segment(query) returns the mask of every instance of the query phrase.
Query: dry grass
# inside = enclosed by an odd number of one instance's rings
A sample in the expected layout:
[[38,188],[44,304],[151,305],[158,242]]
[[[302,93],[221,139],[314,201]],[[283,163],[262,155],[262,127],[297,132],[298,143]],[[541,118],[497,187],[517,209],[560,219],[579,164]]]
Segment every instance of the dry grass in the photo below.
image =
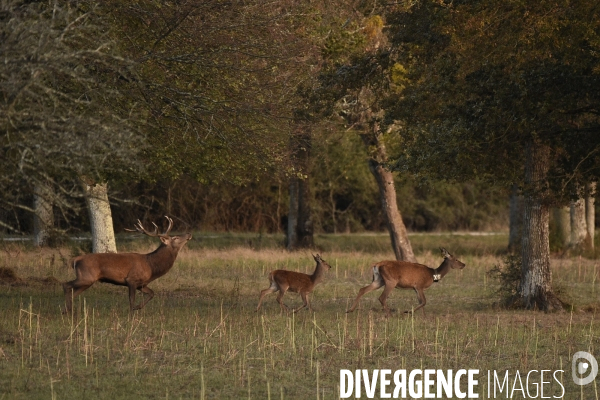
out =
[[[310,273],[315,265],[309,252],[288,253],[280,250],[243,248],[225,249],[195,247],[184,249],[171,272],[150,285],[158,294],[142,311],[129,316],[126,288],[98,283],[76,301],[77,314],[68,317],[59,313],[64,301],[61,287],[48,276],[63,281],[73,278],[68,262],[74,250],[32,250],[13,244],[0,252],[0,268],[10,269],[22,283],[0,282],[0,399],[71,398],[258,398],[329,399],[338,397],[339,369],[480,369],[480,389],[484,391],[485,371],[563,369],[567,399],[596,399],[596,386],[574,387],[570,377],[571,355],[582,349],[598,355],[600,331],[597,324],[599,262],[580,258],[552,260],[555,282],[576,307],[575,311],[554,314],[496,309],[495,283],[490,281],[486,272],[501,260],[491,244],[487,253],[481,255],[476,237],[466,237],[454,247],[475,250],[461,254],[449,245],[448,249],[468,265],[464,270],[451,272],[441,283],[427,290],[426,316],[419,312],[413,317],[398,313],[386,319],[377,300],[380,291],[364,297],[356,313],[343,313],[359,288],[370,282],[370,264],[391,257],[391,253],[342,250],[321,253],[333,267],[324,283],[317,287],[311,301],[317,313],[281,314],[274,295],[266,298],[260,313],[254,313],[260,290],[268,286],[267,272],[278,267]],[[390,304],[404,311],[417,303],[412,291],[397,290],[391,295]],[[434,267],[442,261],[436,250],[418,252],[418,260]],[[300,305],[300,297],[291,293],[285,296],[288,305]],[[155,247],[144,241],[141,252]]]

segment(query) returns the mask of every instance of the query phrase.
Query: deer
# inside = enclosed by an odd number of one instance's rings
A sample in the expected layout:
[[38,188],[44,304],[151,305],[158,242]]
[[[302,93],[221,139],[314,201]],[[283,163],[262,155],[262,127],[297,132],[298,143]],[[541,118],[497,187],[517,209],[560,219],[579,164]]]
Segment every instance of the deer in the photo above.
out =
[[293,310],[294,313],[306,307],[311,311],[314,311],[309,301],[308,295],[313,291],[314,287],[324,279],[324,273],[332,267],[318,254],[312,256],[317,264],[315,269],[312,275],[286,270],[275,270],[270,272],[268,278],[270,282],[270,286],[260,292],[260,297],[256,311],[259,311],[264,297],[268,294],[279,291],[277,301],[280,305],[281,310],[289,311],[288,307],[282,301],[284,295],[288,291],[299,293],[304,304]]
[[[438,282],[452,269],[463,269],[466,265],[458,260],[445,249],[440,248],[444,260],[438,268],[434,269],[421,264],[403,261],[382,261],[372,265],[373,275],[372,283],[360,289],[356,298],[350,309],[346,311],[348,313],[353,312],[357,306],[361,297],[367,293],[385,286],[384,290],[379,299],[388,317],[390,314],[390,310],[387,305],[387,298],[394,288],[412,289],[416,292],[419,304],[412,312],[422,309],[425,316],[425,311],[423,307],[426,305],[426,299],[424,294],[424,290],[431,286],[434,282]],[[409,313],[412,311],[408,310],[404,313]]]
[[[128,286],[129,293],[130,312],[142,309],[154,296],[154,292],[146,285],[167,273],[173,266],[179,251],[192,237],[191,232],[178,236],[168,236],[173,226],[173,220],[167,216],[164,217],[168,220],[168,227],[164,233],[159,234],[157,225],[153,223],[155,228],[153,232],[146,230],[140,220],[134,225],[135,230],[125,229],[131,232],[138,232],[151,237],[157,237],[162,241],[157,249],[148,254],[128,253],[94,253],[78,256],[72,260],[72,267],[76,274],[76,279],[62,284],[66,301],[66,307],[65,312],[70,312],[72,308],[72,299],[99,281],[121,286]],[[135,305],[136,290],[142,291],[142,300],[139,305]],[[147,295],[145,301],[143,295]]]

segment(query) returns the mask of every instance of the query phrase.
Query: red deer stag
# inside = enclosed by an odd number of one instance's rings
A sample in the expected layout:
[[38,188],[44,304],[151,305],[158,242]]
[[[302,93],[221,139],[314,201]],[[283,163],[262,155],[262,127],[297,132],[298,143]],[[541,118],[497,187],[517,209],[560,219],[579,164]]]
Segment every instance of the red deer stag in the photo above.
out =
[[[388,316],[391,310],[387,307],[387,298],[394,288],[414,289],[417,294],[419,304],[412,312],[416,311],[426,305],[426,299],[424,293],[424,289],[426,289],[434,283],[440,281],[451,269],[463,269],[466,265],[453,256],[445,248],[440,248],[444,261],[436,270],[421,264],[402,261],[385,261],[379,262],[373,265],[373,280],[371,284],[360,289],[358,294],[352,306],[347,312],[352,312],[357,306],[361,297],[367,293],[385,286],[384,290],[379,299]],[[404,311],[407,313],[411,311]]]
[[[111,283],[116,285],[127,286],[129,290],[130,311],[141,309],[153,298],[154,292],[146,286],[154,280],[166,274],[172,267],[180,249],[193,237],[189,232],[184,235],[172,237],[168,235],[173,226],[173,220],[166,216],[169,224],[164,234],[158,234],[158,226],[153,223],[155,227],[154,232],[147,232],[139,219],[134,230],[126,229],[132,232],[136,231],[152,237],[159,237],[162,243],[156,250],[149,254],[127,253],[100,253],[83,255],[73,259],[72,264],[76,274],[76,280],[63,283],[63,287],[66,300],[66,311],[70,313],[72,306],[72,299],[90,287],[97,281]],[[142,294],[142,304],[135,306],[135,300],[136,290],[140,290]],[[144,302],[144,294],[148,295]]]
[[269,273],[270,287],[261,291],[258,305],[256,311],[259,311],[263,299],[267,294],[279,291],[277,298],[277,302],[279,303],[282,310],[289,310],[282,300],[284,295],[288,291],[299,293],[303,301],[303,305],[293,310],[294,313],[305,307],[313,311],[307,296],[313,291],[314,287],[324,279],[323,273],[332,267],[317,254],[313,257],[317,264],[314,272],[312,275],[286,270],[275,270]]

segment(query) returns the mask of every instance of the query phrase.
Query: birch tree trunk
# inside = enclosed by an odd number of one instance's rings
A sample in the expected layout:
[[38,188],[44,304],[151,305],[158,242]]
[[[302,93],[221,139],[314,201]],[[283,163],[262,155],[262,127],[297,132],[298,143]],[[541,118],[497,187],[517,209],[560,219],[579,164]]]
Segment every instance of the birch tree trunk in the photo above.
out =
[[522,256],[522,262],[521,281],[519,289],[519,300],[526,309],[537,309],[548,311],[562,309],[562,304],[552,291],[552,277],[550,267],[549,232],[549,208],[545,201],[547,189],[546,178],[549,167],[549,148],[532,140],[526,146],[524,210],[523,225]]
[[586,247],[587,228],[586,219],[586,214],[585,199],[580,197],[577,201],[571,202],[570,209],[570,220],[571,226],[570,247],[581,250]]
[[406,228],[403,222],[402,217],[397,205],[397,200],[393,175],[389,170],[385,169],[382,163],[388,160],[384,143],[375,136],[376,153],[368,161],[370,170],[376,180],[379,189],[380,199],[391,241],[392,246],[396,259],[411,262],[416,262],[416,258],[413,252]]
[[40,247],[48,245],[48,241],[51,235],[51,231],[54,226],[54,219],[52,203],[51,201],[52,197],[51,189],[47,186],[42,184],[37,184],[34,188],[34,225],[34,245]]
[[89,214],[92,237],[92,249],[93,253],[108,253],[117,251],[110,205],[108,198],[108,183],[92,183],[82,182]]
[[509,203],[509,236],[508,251],[512,253],[517,253],[521,248],[523,220],[523,198],[517,185],[513,185],[511,191]]
[[589,241],[588,245],[592,251],[594,249],[595,229],[595,202],[596,186],[596,182],[587,183],[586,190],[585,204],[587,235],[587,240]]

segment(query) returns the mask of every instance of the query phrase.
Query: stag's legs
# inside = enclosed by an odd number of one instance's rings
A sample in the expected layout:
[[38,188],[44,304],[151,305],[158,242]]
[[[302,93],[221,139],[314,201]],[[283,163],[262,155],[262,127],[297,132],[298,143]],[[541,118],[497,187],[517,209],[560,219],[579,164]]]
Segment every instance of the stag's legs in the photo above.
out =
[[[146,286],[144,286],[139,289],[142,293],[142,303],[139,305],[134,307],[133,310],[138,310],[143,308],[154,296],[154,292],[149,288]],[[149,296],[144,300],[145,297],[144,294],[146,294]]]
[[[415,308],[412,311],[413,313],[417,311],[419,309],[423,308],[423,315],[425,315],[425,311],[423,307],[426,305],[426,300],[423,289],[419,289],[415,288],[415,293],[416,291],[418,302],[419,300],[419,305]],[[408,310],[404,312],[407,313],[412,312]]]
[[129,293],[130,311],[132,314],[135,309],[135,299],[137,287],[137,285],[133,283],[129,282],[128,281],[127,285],[129,289]]
[[72,300],[78,295],[87,289],[92,286],[93,282],[91,283],[87,283],[79,282],[77,278],[75,280],[63,283],[63,288],[65,296],[66,306],[65,313],[72,311]]
[[358,304],[361,297],[367,293],[380,288],[384,285],[383,281],[380,279],[374,279],[372,283],[371,284],[360,289],[356,298],[353,304],[350,309],[346,311],[347,313],[352,312],[354,311]]

